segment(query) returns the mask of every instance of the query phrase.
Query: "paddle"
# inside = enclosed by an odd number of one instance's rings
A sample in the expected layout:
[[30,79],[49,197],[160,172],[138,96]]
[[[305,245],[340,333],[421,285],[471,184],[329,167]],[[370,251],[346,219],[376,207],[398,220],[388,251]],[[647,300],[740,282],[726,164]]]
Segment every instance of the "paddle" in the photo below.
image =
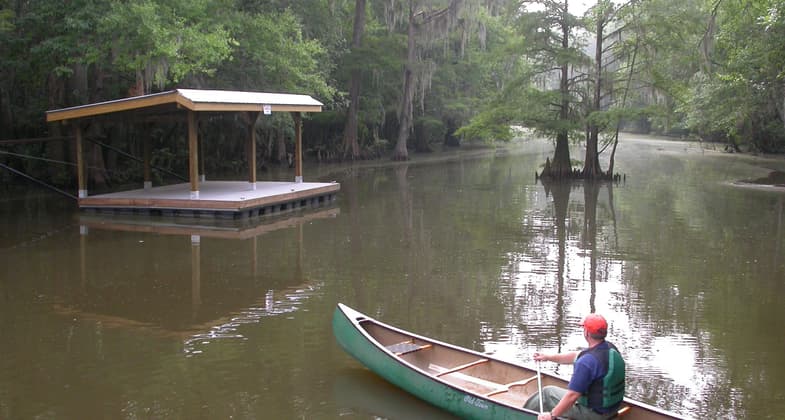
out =
[[538,383],[539,401],[539,411],[542,415],[543,411],[543,401],[542,388],[541,371],[540,366],[541,362],[538,360],[536,364],[537,368],[537,379]]

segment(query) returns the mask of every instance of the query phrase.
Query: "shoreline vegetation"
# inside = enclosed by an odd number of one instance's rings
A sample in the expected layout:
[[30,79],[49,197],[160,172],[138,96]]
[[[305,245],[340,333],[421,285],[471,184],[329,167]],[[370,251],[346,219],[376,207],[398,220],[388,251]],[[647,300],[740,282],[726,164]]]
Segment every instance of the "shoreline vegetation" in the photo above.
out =
[[[597,2],[573,15],[566,1],[432,1],[379,3],[360,0],[321,2],[226,2],[207,0],[186,6],[171,0],[77,2],[14,2],[0,8],[0,36],[4,36],[0,85],[0,141],[66,137],[73,127],[44,122],[43,112],[165,92],[178,88],[307,94],[323,103],[323,110],[302,120],[302,133],[312,153],[331,160],[356,161],[390,155],[392,160],[410,160],[410,155],[487,140],[506,142],[517,135],[510,126],[527,126],[556,140],[557,146],[544,171],[552,178],[609,179],[615,175],[614,149],[601,139],[625,130],[714,140],[731,152],[785,153],[785,107],[781,98],[785,83],[780,75],[785,49],[785,12],[781,2]],[[200,138],[209,138],[215,170],[232,170],[242,159],[244,147],[236,142],[252,121],[260,143],[259,158],[265,162],[285,162],[292,151],[295,126],[292,116],[284,114],[249,121],[250,114],[215,120],[200,129]],[[123,150],[141,148],[142,137],[168,149],[157,158],[164,163],[177,154],[183,136],[157,116],[150,126],[108,118],[93,118],[84,135]],[[66,147],[44,150],[26,141],[10,152],[61,160],[71,152]],[[584,165],[579,172],[571,168],[570,139],[585,135]]]
[[[387,156],[377,158],[347,162],[318,162],[312,159],[305,160],[306,178],[328,180],[336,175],[360,169],[436,164],[460,160],[482,158],[492,156],[513,155],[525,153],[535,146],[552,147],[553,141],[544,138],[518,137],[506,143],[470,143],[457,147],[445,146],[427,153],[412,153],[406,161],[394,160]],[[622,133],[622,143],[633,141],[644,141],[655,147],[658,153],[675,153],[676,149],[668,149],[656,146],[656,142],[674,143],[683,143],[686,147],[679,151],[688,153],[695,152],[744,160],[767,171],[767,175],[754,178],[733,180],[729,183],[738,187],[785,191],[785,155],[744,152],[730,152],[724,149],[724,144],[704,142],[683,138]],[[4,186],[5,199],[0,201],[8,201],[28,197],[37,189],[44,191],[46,195],[55,194],[20,177],[15,176],[12,181]],[[270,180],[287,180],[291,170],[283,166],[272,165],[271,167],[260,171],[261,177]],[[224,174],[211,177],[217,179],[235,179],[237,174]],[[113,185],[112,190],[134,188],[135,184]],[[774,167],[781,166],[780,169],[766,167],[766,162],[772,162]],[[583,148],[583,145],[574,147]]]

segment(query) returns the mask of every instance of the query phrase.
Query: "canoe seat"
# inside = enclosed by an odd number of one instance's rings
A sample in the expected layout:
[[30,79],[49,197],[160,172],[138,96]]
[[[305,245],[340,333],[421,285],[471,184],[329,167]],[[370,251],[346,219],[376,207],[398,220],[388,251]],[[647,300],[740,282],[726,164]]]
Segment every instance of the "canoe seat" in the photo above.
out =
[[433,346],[430,344],[417,344],[410,341],[403,342],[390,345],[385,347],[397,356],[401,356],[405,354],[427,349]]

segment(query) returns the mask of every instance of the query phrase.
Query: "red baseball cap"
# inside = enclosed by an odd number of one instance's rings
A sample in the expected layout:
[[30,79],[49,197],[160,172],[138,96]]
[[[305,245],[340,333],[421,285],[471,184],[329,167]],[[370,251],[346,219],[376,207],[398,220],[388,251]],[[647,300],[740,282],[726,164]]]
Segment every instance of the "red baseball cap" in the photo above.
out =
[[590,334],[598,334],[603,335],[607,334],[608,325],[604,317],[601,315],[595,313],[591,313],[585,317],[581,324]]

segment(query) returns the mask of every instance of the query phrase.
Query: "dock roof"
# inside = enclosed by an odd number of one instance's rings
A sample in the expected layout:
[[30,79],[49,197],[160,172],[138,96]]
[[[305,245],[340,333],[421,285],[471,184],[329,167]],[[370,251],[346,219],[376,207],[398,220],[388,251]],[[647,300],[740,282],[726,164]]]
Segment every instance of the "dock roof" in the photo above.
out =
[[54,110],[46,111],[47,122],[63,121],[71,119],[86,118],[120,112],[140,110],[147,108],[184,109],[193,111],[220,112],[239,112],[243,111],[262,112],[267,109],[271,112],[321,112],[322,103],[308,95],[241,91],[186,89],[177,89],[170,91]]

